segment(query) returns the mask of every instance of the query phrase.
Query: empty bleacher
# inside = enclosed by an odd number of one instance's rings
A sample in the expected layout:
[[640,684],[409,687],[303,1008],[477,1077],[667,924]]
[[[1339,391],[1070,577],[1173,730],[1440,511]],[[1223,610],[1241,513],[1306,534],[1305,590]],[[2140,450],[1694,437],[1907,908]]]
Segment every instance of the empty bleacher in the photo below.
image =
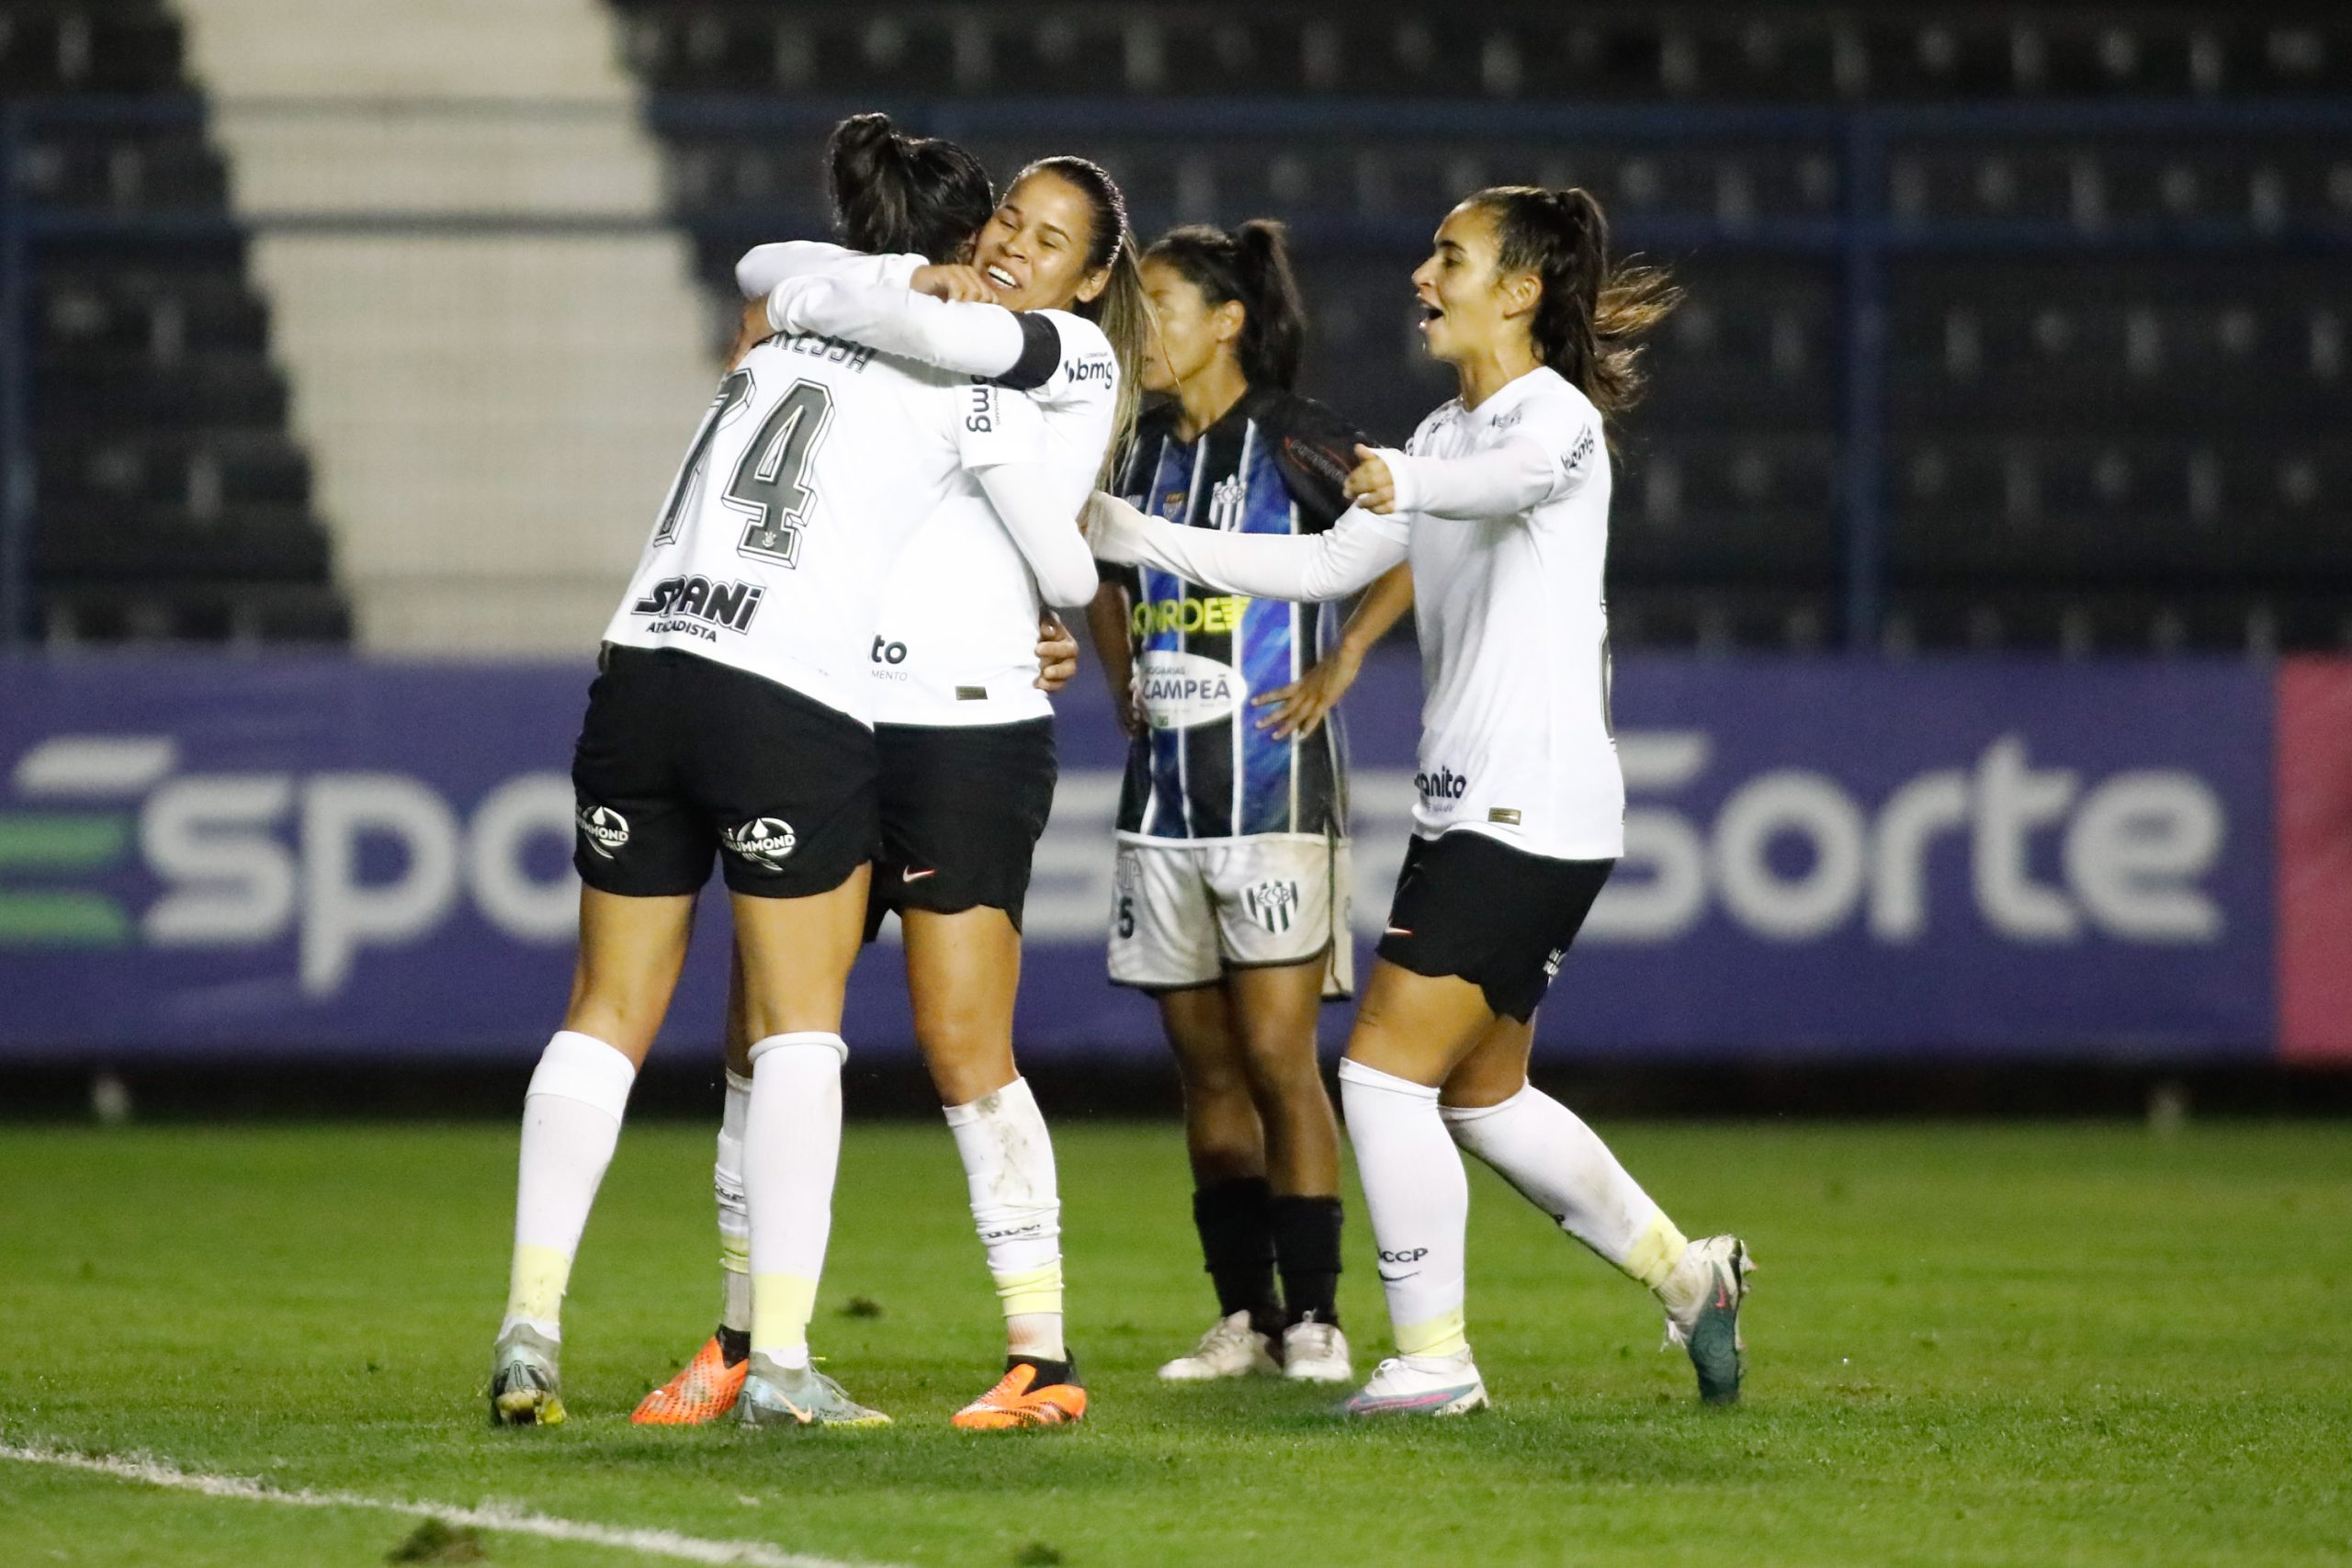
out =
[[[1305,382],[1385,439],[1398,439],[1449,388],[1419,353],[1406,279],[1436,218],[1464,191],[1506,180],[1588,186],[1604,202],[1623,241],[1674,262],[1690,297],[1653,347],[1654,395],[1621,434],[1611,594],[1621,640],[1700,647],[1833,645],[1841,638],[1850,233],[1872,235],[1885,313],[1879,389],[1883,635],[1888,649],[2244,649],[2345,646],[2352,637],[2352,480],[2342,435],[2352,225],[2352,130],[2298,120],[2302,107],[2352,101],[2352,11],[2332,6],[2251,8],[2237,16],[2165,6],[1490,5],[1452,17],[1402,5],[752,5],[716,0],[614,0],[629,63],[662,93],[672,204],[694,233],[720,320],[734,252],[782,224],[822,221],[816,165],[826,121],[804,104],[913,106],[1004,173],[1046,151],[1084,151],[1119,175],[1141,229],[1274,213],[1292,222],[1315,323]],[[691,112],[705,95],[805,107],[786,123]],[[2196,103],[2246,103],[2220,130]],[[1846,111],[1873,110],[1865,144]]]
[[[153,0],[34,0],[0,13],[0,95],[31,106],[5,173],[11,198],[38,213],[24,329],[31,371],[34,633],[55,642],[167,637],[243,642],[284,638],[340,640],[348,635],[349,612],[332,584],[329,540],[312,509],[310,463],[288,431],[288,385],[270,359],[268,310],[247,280],[245,242],[226,217],[228,176],[187,95],[180,23]],[[77,112],[95,100],[104,115]]]
[[627,18],[629,62],[657,89],[677,92],[783,93],[875,98],[959,96],[1339,96],[1496,100],[1812,102],[2342,94],[2352,89],[2352,18],[2330,5],[2228,18],[2162,6],[1555,6],[1505,2],[1448,14],[1408,5],[865,5],[848,0],[780,6],[742,0],[616,0]]

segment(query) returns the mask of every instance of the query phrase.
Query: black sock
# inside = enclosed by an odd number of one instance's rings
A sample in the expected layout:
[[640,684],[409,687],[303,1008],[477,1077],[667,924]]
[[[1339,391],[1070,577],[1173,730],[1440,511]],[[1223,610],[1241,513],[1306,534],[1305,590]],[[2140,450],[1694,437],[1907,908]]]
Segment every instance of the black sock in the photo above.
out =
[[749,1359],[752,1335],[749,1330],[731,1329],[722,1325],[717,1332],[725,1364],[730,1368]]
[[1317,1322],[1337,1325],[1336,1286],[1341,1267],[1342,1205],[1338,1197],[1275,1195],[1270,1201],[1270,1227],[1273,1236],[1288,1323],[1297,1323],[1311,1316]]
[[1063,1359],[1052,1359],[1023,1353],[1008,1355],[1007,1371],[1019,1364],[1027,1364],[1036,1369],[1036,1375],[1031,1385],[1032,1389],[1050,1387],[1058,1384],[1076,1384],[1078,1380],[1074,1357],[1066,1352]]
[[1248,1311],[1256,1331],[1278,1337],[1284,1321],[1275,1289],[1275,1242],[1269,1217],[1272,1190],[1264,1178],[1244,1178],[1213,1183],[1195,1190],[1193,1208],[1206,1266],[1218,1297],[1220,1316]]

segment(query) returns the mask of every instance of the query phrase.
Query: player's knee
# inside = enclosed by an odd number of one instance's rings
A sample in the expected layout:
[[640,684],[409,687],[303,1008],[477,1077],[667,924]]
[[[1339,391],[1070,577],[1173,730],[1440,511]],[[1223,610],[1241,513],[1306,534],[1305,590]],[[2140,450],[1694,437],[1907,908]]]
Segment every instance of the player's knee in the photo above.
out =
[[953,1013],[918,1020],[917,1037],[927,1068],[945,1104],[964,1104],[999,1089],[1017,1076],[1009,1032],[970,1014]]
[[1238,1103],[1246,1106],[1250,1102],[1250,1079],[1245,1057],[1237,1050],[1179,1052],[1176,1061],[1187,1104],[1210,1105]]
[[1281,1093],[1318,1078],[1316,1036],[1310,1021],[1304,1026],[1287,1018],[1248,1021],[1240,1032],[1240,1052],[1251,1086],[1261,1092],[1270,1089]]

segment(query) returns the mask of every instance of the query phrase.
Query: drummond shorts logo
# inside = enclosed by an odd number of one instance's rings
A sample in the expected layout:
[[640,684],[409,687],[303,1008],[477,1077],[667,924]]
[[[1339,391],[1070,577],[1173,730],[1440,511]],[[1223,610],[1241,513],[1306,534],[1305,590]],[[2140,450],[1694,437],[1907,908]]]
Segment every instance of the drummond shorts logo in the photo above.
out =
[[622,814],[607,807],[581,807],[576,820],[582,839],[595,855],[609,861],[616,858],[616,852],[626,846],[630,835],[629,826]]
[[781,863],[797,848],[797,835],[790,825],[779,818],[769,817],[750,820],[722,833],[722,842],[727,849],[755,866],[770,871],[781,871]]

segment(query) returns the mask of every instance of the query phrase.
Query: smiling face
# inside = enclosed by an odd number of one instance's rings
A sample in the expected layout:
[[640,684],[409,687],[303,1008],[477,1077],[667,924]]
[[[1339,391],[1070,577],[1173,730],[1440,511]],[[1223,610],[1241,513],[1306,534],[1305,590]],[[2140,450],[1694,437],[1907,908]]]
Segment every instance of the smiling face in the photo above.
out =
[[1541,281],[1532,273],[1498,274],[1499,239],[1493,213],[1482,206],[1465,202],[1450,212],[1434,237],[1432,254],[1411,276],[1423,315],[1419,327],[1431,357],[1455,365],[1508,342],[1513,333],[1525,333],[1541,293]]
[[1142,283],[1159,325],[1147,355],[1142,379],[1145,390],[1159,393],[1175,392],[1182,383],[1195,379],[1223,355],[1230,355],[1243,324],[1244,310],[1237,300],[1211,306],[1198,285],[1164,259],[1146,258],[1141,266]]
[[1094,228],[1092,205],[1081,187],[1052,170],[1040,170],[1023,179],[1008,191],[980,232],[972,261],[998,293],[999,302],[1012,310],[1063,309],[1095,299],[1109,282],[1109,267],[1089,267],[1088,255]]

